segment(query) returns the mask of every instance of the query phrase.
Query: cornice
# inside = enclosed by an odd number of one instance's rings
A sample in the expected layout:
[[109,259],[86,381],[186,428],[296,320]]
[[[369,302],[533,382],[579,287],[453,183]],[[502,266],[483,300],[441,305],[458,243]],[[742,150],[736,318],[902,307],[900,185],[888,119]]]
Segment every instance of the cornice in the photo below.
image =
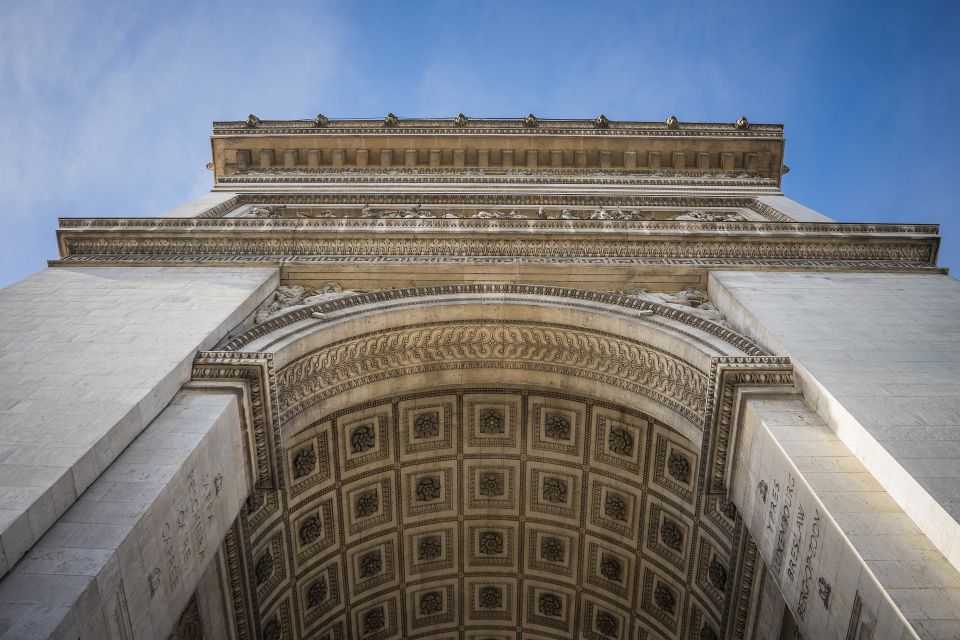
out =
[[438,168],[344,169],[322,168],[317,169],[301,168],[292,169],[274,168],[269,171],[248,170],[218,177],[216,186],[226,189],[238,186],[275,184],[280,185],[301,184],[370,185],[379,186],[395,184],[478,185],[495,185],[520,189],[532,186],[582,185],[606,188],[617,185],[638,186],[716,187],[729,188],[736,187],[777,189],[777,181],[757,172],[738,170],[729,172],[688,170],[677,171],[609,169],[604,171],[567,169],[543,170],[509,169],[491,169],[487,170]]
[[[565,194],[529,193],[472,193],[462,190],[439,193],[411,192],[356,192],[318,193],[264,192],[242,193],[200,214],[198,218],[217,218],[225,216],[239,206],[247,204],[308,205],[470,205],[496,207],[582,206],[629,207],[747,208],[772,221],[793,222],[788,216],[748,195],[722,195],[678,194],[674,195],[622,193]],[[486,220],[491,223],[498,221]]]
[[744,117],[733,123],[682,123],[673,116],[662,123],[613,121],[601,116],[594,120],[543,120],[529,114],[526,118],[472,120],[461,115],[454,119],[401,119],[391,114],[382,120],[331,120],[321,115],[312,120],[263,120],[252,115],[245,121],[213,123],[211,167],[217,179],[253,170],[272,174],[276,168],[299,169],[382,168],[441,169],[454,172],[533,170],[543,169],[643,174],[674,170],[695,176],[700,172],[720,173],[733,177],[745,172],[777,185],[783,172],[783,129],[781,125],[749,124]]
[[293,256],[285,255],[263,256],[157,255],[138,254],[130,255],[97,254],[86,256],[71,256],[57,260],[48,260],[48,266],[140,266],[233,267],[243,266],[260,267],[310,266],[353,265],[359,268],[363,266],[388,265],[395,267],[452,265],[551,266],[585,265],[602,266],[615,266],[627,269],[639,267],[666,267],[670,268],[771,270],[776,271],[806,271],[931,273],[946,274],[947,270],[928,263],[894,260],[761,259],[681,258],[664,259],[656,258],[574,258],[498,257],[472,258],[468,257],[366,256]]
[[937,237],[907,235],[903,237],[858,235],[837,235],[799,236],[791,233],[773,234],[726,233],[711,234],[666,232],[630,237],[623,234],[579,234],[575,237],[553,237],[549,234],[512,236],[508,233],[463,235],[459,237],[438,233],[397,233],[382,235],[360,234],[351,236],[342,232],[283,228],[261,227],[250,229],[234,228],[231,233],[175,231],[121,231],[101,230],[90,232],[60,230],[62,256],[127,256],[140,255],[195,256],[243,258],[334,256],[343,258],[364,257],[471,258],[543,258],[561,261],[573,258],[598,259],[652,259],[826,260],[893,261],[932,266],[936,261]]
[[939,234],[939,224],[916,224],[749,221],[720,222],[665,220],[604,220],[474,219],[468,218],[448,219],[438,218],[416,219],[367,219],[352,217],[324,218],[155,218],[122,217],[118,218],[59,218],[60,230],[163,231],[193,232],[246,230],[269,231],[292,231],[352,229],[356,230],[409,229],[423,230],[476,229],[484,232],[501,229],[544,231],[561,230],[566,233],[571,230],[614,231],[619,234],[642,230],[645,234],[662,232],[703,233],[761,232],[777,234],[892,235],[933,236]]
[[213,136],[321,135],[325,136],[364,135],[540,135],[687,137],[693,136],[783,139],[783,124],[750,124],[743,127],[734,122],[726,123],[699,123],[675,121],[652,122],[607,120],[604,127],[592,119],[535,119],[532,127],[529,118],[498,119],[494,118],[468,118],[458,123],[458,119],[397,118],[389,121],[385,119],[341,119],[255,120],[213,121]]
[[[937,225],[796,222],[752,197],[637,196],[522,196],[507,194],[465,195],[457,198],[447,194],[260,194],[240,194],[194,218],[63,218],[57,231],[62,261],[107,264],[269,264],[342,262],[412,264],[632,264],[713,267],[886,270],[934,270],[939,242]],[[541,207],[657,207],[749,210],[769,219],[762,221],[536,219],[536,208]],[[364,218],[359,207],[408,205],[518,208],[523,218]],[[336,206],[331,218],[223,218],[245,204]]]

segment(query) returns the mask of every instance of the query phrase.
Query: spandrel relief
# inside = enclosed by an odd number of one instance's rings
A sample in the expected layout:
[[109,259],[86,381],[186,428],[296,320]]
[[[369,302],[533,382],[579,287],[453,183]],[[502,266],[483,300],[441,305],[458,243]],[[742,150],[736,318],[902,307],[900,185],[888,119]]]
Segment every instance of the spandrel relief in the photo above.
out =
[[320,303],[356,294],[357,292],[343,289],[339,283],[328,283],[318,290],[298,285],[283,285],[278,287],[270,300],[254,315],[254,321],[257,325],[292,309]]
[[629,295],[636,298],[674,308],[711,321],[723,324],[723,319],[722,315],[715,305],[710,301],[707,295],[693,287],[687,287],[683,290],[673,293],[652,292],[642,288],[634,289]]
[[390,219],[513,220],[577,220],[633,221],[743,222],[753,218],[762,219],[755,214],[751,217],[739,208],[695,209],[687,207],[628,207],[617,204],[600,204],[596,206],[512,206],[426,205],[420,204],[396,206],[346,205],[312,206],[306,205],[245,204],[226,216],[230,218],[257,219],[344,219],[385,220]]

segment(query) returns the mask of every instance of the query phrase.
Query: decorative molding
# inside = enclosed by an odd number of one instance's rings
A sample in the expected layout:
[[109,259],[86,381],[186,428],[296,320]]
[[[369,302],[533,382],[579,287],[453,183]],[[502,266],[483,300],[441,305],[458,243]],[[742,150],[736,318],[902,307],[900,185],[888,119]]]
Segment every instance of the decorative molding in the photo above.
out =
[[[698,464],[693,443],[681,444],[684,440],[649,417],[644,418],[648,428],[657,429],[658,440],[665,437],[663,444],[650,448],[646,455],[658,459],[655,465],[648,461],[642,463],[637,489],[655,492],[691,528],[686,535],[688,540],[701,540],[699,548],[704,548],[704,532],[712,542],[725,551],[717,557],[728,558],[732,544],[730,536],[742,531],[742,521],[736,517],[728,531],[713,524],[715,502],[703,499],[717,486],[723,487],[723,474],[726,468],[725,447],[732,446],[730,431],[736,416],[732,401],[740,388],[772,385],[779,391],[793,381],[787,359],[767,356],[713,358],[709,375],[670,355],[638,342],[594,331],[532,322],[478,322],[445,322],[397,327],[390,330],[357,335],[317,349],[281,368],[274,374],[271,367],[266,366],[270,354],[225,352],[200,353],[194,372],[203,380],[218,378],[246,381],[271,390],[269,394],[259,394],[276,408],[256,409],[265,416],[253,422],[259,425],[284,424],[317,399],[344,389],[359,387],[374,379],[381,379],[419,369],[436,362],[442,367],[445,359],[450,366],[502,366],[511,360],[530,362],[537,371],[555,371],[569,363],[569,374],[604,380],[684,413],[696,424],[706,424],[702,457],[710,460]],[[351,470],[341,483],[317,483],[303,493],[288,495],[283,474],[279,474],[278,485],[266,492],[274,496],[279,508],[270,518],[259,518],[259,512],[251,513],[242,530],[248,545],[253,544],[262,549],[265,542],[281,540],[293,550],[303,543],[302,523],[309,522],[319,525],[318,535],[329,536],[328,529],[333,526],[350,529],[344,550],[315,560],[325,566],[339,558],[343,561],[375,548],[388,555],[383,560],[401,571],[396,554],[406,551],[406,543],[388,548],[376,542],[390,518],[403,516],[403,526],[419,532],[422,528],[419,511],[409,508],[419,500],[430,513],[431,518],[450,518],[447,512],[466,509],[480,498],[465,501],[463,505],[449,499],[473,472],[458,471],[458,452],[467,444],[463,429],[474,429],[474,420],[464,417],[472,411],[466,398],[479,396],[477,407],[492,406],[488,388],[456,390],[457,401],[447,400],[451,391],[427,391],[387,400],[378,400],[347,408],[317,420],[312,427],[291,436],[288,451],[273,452],[266,434],[256,436],[257,461],[291,458],[316,436],[310,434],[310,429],[318,428],[325,433],[339,433],[344,429],[364,429],[379,406],[388,406],[387,421],[371,440],[368,433],[362,452],[349,455],[371,455],[382,452],[373,465],[385,465],[383,474],[373,468]],[[586,468],[582,454],[556,460],[556,465],[544,467],[545,462],[531,462],[530,475],[515,465],[521,464],[518,454],[504,451],[499,455],[497,469],[503,477],[498,491],[505,492],[508,486],[528,491],[537,486],[543,509],[551,508],[550,514],[544,513],[537,518],[580,518],[582,528],[586,517],[599,532],[611,517],[618,516],[630,540],[643,536],[638,528],[643,520],[635,516],[640,507],[637,496],[632,498],[633,507],[624,507],[612,514],[607,507],[613,490],[619,496],[634,496],[631,481],[624,484],[623,471],[597,464]],[[522,421],[516,427],[524,434],[515,445],[535,456],[540,439],[551,446],[592,446],[588,437],[577,435],[582,427],[572,426],[591,424],[587,416],[603,407],[611,410],[633,412],[594,400],[586,400],[556,393],[538,393],[537,397],[552,398],[538,414],[536,407],[543,403],[532,396],[522,402],[533,402],[516,418]],[[441,531],[450,544],[437,546],[441,554],[449,554],[468,545],[455,543],[462,536],[474,537],[493,532],[500,536],[501,544],[494,549],[496,559],[477,555],[475,571],[496,572],[500,581],[517,561],[518,548],[534,543],[518,537],[522,532],[501,517],[485,528],[468,527],[459,534],[438,525],[430,525],[432,531]],[[689,619],[689,607],[695,607],[700,613],[699,622],[712,628],[731,615],[731,607],[749,606],[749,592],[744,606],[742,592],[729,588],[708,598],[692,589],[692,597],[675,600],[676,617],[664,616],[671,626],[674,620]],[[611,571],[599,565],[619,553],[619,532],[604,533],[610,540],[594,550],[588,561],[600,563],[589,568],[590,575],[597,575],[593,589],[609,591],[605,598],[627,607],[626,612],[637,606],[639,594],[631,596],[630,588],[611,581]],[[379,292],[338,299],[295,310],[264,322],[262,329],[273,331],[289,322],[287,318],[310,312],[313,307],[346,310],[382,299],[402,300],[436,295],[437,289],[427,287],[398,292]],[[255,591],[245,586],[253,600],[249,604],[265,620],[270,619],[287,590],[295,594],[307,593],[295,585],[313,575],[312,564],[285,574],[283,586],[271,587],[269,596],[265,590],[260,603]],[[400,432],[407,433],[406,438],[438,438],[443,442],[418,458],[437,458],[428,466],[395,466],[402,457]],[[668,562],[651,557],[658,579],[663,584],[683,585],[694,569],[694,546],[688,543],[684,548],[680,572]],[[455,427],[461,435],[443,440],[443,429],[418,429],[418,419],[424,415],[436,416],[440,405],[456,410]],[[330,491],[342,492],[348,499],[347,507],[339,507],[337,518],[312,521],[320,496],[328,496]],[[692,456],[682,470],[673,470],[670,483],[645,484],[644,478],[653,473],[652,466],[665,471],[670,465],[667,459],[682,449]],[[592,300],[623,301],[626,296],[572,292],[550,287],[512,287],[504,286],[503,290],[568,293],[573,300],[578,296]],[[354,501],[374,492],[379,505],[368,515],[357,516]],[[374,595],[352,595],[352,582],[345,582],[345,598],[359,607],[368,607]],[[680,309],[662,308],[661,313],[675,315],[687,324],[701,323],[706,327],[717,326],[700,318],[693,318]],[[570,477],[563,492],[539,483],[536,471],[545,477]],[[744,554],[737,554],[736,559],[727,568],[727,573],[745,581]],[[639,556],[624,556],[620,566],[629,571],[640,570]],[[337,437],[338,447],[350,447],[354,439],[347,431]],[[446,291],[492,291],[491,287],[449,287]],[[447,594],[447,600],[468,592],[461,580],[459,586]],[[559,562],[587,562],[588,556],[579,556],[577,561],[564,554],[557,556]],[[401,412],[394,409],[396,401],[402,406],[418,407],[416,412]],[[316,473],[328,463],[313,463],[304,473]],[[572,406],[573,402],[587,402],[595,409],[579,410]],[[664,306],[634,298],[632,304],[639,306]],[[338,455],[333,455],[331,464],[345,464],[343,451]],[[562,594],[562,590],[545,586],[536,592]],[[294,551],[277,551],[274,555],[279,559],[294,555]],[[286,625],[301,626],[298,614],[294,614]],[[436,561],[441,566],[453,569],[448,560],[441,558]],[[429,490],[418,491],[425,478],[430,480]],[[581,473],[591,473],[592,482],[581,481]],[[486,485],[469,483],[469,491],[473,492]],[[531,437],[532,421],[542,429]],[[402,578],[391,572],[385,579],[389,582]],[[550,561],[543,560],[544,567],[537,570],[550,572]],[[516,601],[521,607],[530,594],[526,593]],[[505,481],[508,476],[521,481],[518,485]],[[567,420],[547,420],[555,414]],[[635,553],[654,553],[644,547]],[[247,370],[258,369],[261,373],[255,376]],[[581,566],[577,575],[584,575],[585,566]],[[335,477],[340,478],[348,471],[341,470]],[[507,509],[517,503],[507,500]],[[251,391],[250,403],[258,396]],[[435,397],[442,399],[429,402],[425,400]],[[359,545],[357,553],[352,550],[354,544]],[[292,613],[304,608],[291,607]],[[574,606],[572,599],[564,606]],[[566,624],[561,617],[556,624]],[[524,391],[515,392],[527,398]],[[614,474],[604,481],[606,474]]]
[[530,302],[526,295],[557,299],[566,306],[597,311],[597,305],[609,305],[623,308],[629,316],[635,317],[639,311],[651,311],[656,315],[675,321],[707,333],[749,355],[758,356],[770,354],[746,337],[724,326],[680,308],[643,299],[636,296],[541,285],[485,284],[466,284],[384,290],[338,298],[299,308],[269,319],[230,339],[218,348],[227,351],[238,351],[248,344],[294,323],[311,318],[316,313],[327,315],[336,314],[341,318],[358,308],[376,303],[381,310],[398,307],[389,303],[402,302],[415,305],[427,297],[450,296],[453,304],[469,302],[468,296],[497,295],[504,304],[525,304]]
[[742,526],[738,528],[737,556],[734,560],[735,570],[733,574],[735,578],[733,584],[737,586],[727,594],[724,615],[724,626],[728,629],[728,633],[731,640],[745,640],[748,620],[751,611],[751,607],[756,606],[755,597],[759,591],[756,587],[756,578],[764,579],[762,575],[758,576],[758,567],[762,570],[763,562],[757,547],[746,528]]
[[779,194],[778,182],[755,171],[737,170],[730,171],[685,169],[675,170],[631,169],[611,168],[600,171],[593,167],[585,169],[566,168],[533,170],[513,167],[493,167],[480,170],[475,167],[461,169],[426,167],[392,167],[388,169],[346,167],[294,168],[272,167],[268,170],[246,169],[218,177],[216,183],[218,190],[241,190],[260,185],[293,185],[307,188],[311,185],[369,185],[378,191],[384,185],[449,185],[453,196],[467,184],[479,187],[500,186],[516,190],[567,185],[594,187],[601,189],[612,187],[682,187],[688,189],[716,188],[720,190],[742,190],[754,193]]
[[[541,206],[626,207],[736,208],[746,208],[759,212],[773,212],[773,221],[793,222],[790,218],[752,197],[736,196],[591,194],[466,193],[460,189],[452,193],[281,193],[273,192],[241,193],[193,218],[60,218],[61,226],[66,229],[74,221],[102,221],[106,225],[118,221],[125,221],[129,224],[166,225],[187,225],[196,220],[222,217],[237,207],[246,204],[301,205],[353,205],[362,206],[366,204],[447,205],[456,204],[510,207],[517,206],[537,207]],[[806,225],[837,224],[841,227],[849,227],[842,223],[797,223]],[[904,226],[933,228],[936,233],[937,225],[899,225]],[[382,185],[384,180],[372,177],[367,181]],[[892,228],[898,225],[879,224],[877,228]],[[688,223],[679,228],[697,228],[694,223]],[[351,179],[338,177],[334,182],[338,184]],[[93,222],[80,222],[81,226],[89,226]],[[515,183],[516,179],[503,178],[507,182]],[[729,227],[722,225],[711,228],[722,229]],[[644,221],[658,224],[666,221]]]
[[574,134],[580,136],[586,135],[679,137],[700,136],[742,138],[783,139],[783,124],[750,124],[748,128],[742,128],[735,123],[671,123],[675,116],[664,121],[652,122],[607,120],[604,126],[597,126],[598,119],[547,119],[533,118],[534,125],[529,124],[531,116],[513,119],[459,118],[432,119],[418,118],[400,118],[388,113],[387,119],[339,119],[327,118],[323,127],[318,129],[315,119],[293,120],[262,120],[256,117],[256,125],[250,125],[247,121],[213,121],[213,136],[266,135],[332,135],[336,136],[375,135],[492,135],[508,134],[559,135]]
[[859,260],[767,260],[745,259],[629,259],[583,258],[566,259],[497,257],[476,259],[467,257],[360,256],[356,257],[322,256],[261,256],[232,258],[224,256],[189,255],[135,255],[105,255],[71,256],[58,260],[48,260],[48,266],[76,266],[80,265],[119,266],[183,265],[188,266],[275,266],[333,264],[448,265],[452,264],[513,265],[614,265],[630,268],[639,266],[688,267],[703,269],[729,269],[813,271],[866,271],[946,274],[947,270],[932,264],[901,261]]
[[393,235],[386,237],[311,237],[304,233],[294,233],[272,238],[262,236],[265,228],[246,237],[236,234],[210,237],[198,236],[178,236],[158,237],[154,234],[132,237],[106,235],[98,237],[66,237],[61,240],[66,255],[121,256],[125,255],[224,256],[409,256],[447,258],[451,256],[530,257],[558,259],[581,258],[678,260],[683,259],[722,260],[830,260],[890,261],[932,265],[936,256],[936,244],[931,241],[877,239],[867,242],[854,242],[842,239],[824,238],[817,242],[786,237],[771,239],[765,236],[707,240],[692,236],[669,239],[618,240],[610,239],[463,238],[428,238]]
[[275,411],[277,394],[272,353],[260,353],[200,352],[195,359],[192,371],[193,382],[231,382],[240,383],[245,387],[246,407],[249,416],[251,468],[254,472],[255,487],[260,489],[275,488],[283,482],[283,468],[277,457],[276,445],[279,441],[279,424],[276,420]]
[[245,561],[243,548],[244,538],[240,518],[235,522],[227,531],[221,549],[221,554],[225,560],[230,599],[229,602],[235,625],[238,640],[249,640],[253,637],[251,631],[254,627],[254,618],[251,618],[255,607],[251,599],[250,583],[246,578],[250,573]]
[[550,372],[595,380],[647,397],[668,407],[696,425],[702,424],[707,377],[687,362],[643,343],[604,333],[544,323],[524,322],[438,322],[371,332],[325,346],[288,364],[277,372],[278,415],[282,424],[328,398],[350,389],[393,377],[425,372],[461,368],[514,368]]
[[[206,216],[198,218],[60,218],[60,230],[166,231],[189,232],[254,229],[259,230],[337,230],[341,229],[380,230],[385,228],[410,229],[429,229],[530,230],[561,230],[565,233],[575,229],[598,231],[604,230],[684,233],[691,232],[757,232],[787,234],[826,234],[896,236],[900,235],[933,236],[939,234],[939,225],[900,224],[827,223],[759,221],[643,220],[617,220],[510,218],[366,218],[346,216],[331,218],[225,218]],[[235,203],[226,210],[216,207],[225,214],[243,204],[244,196],[238,196]],[[723,209],[744,208],[742,204],[726,204]],[[707,208],[724,206],[717,203]]]
[[706,492],[726,496],[737,438],[734,429],[739,426],[737,402],[742,402],[740,388],[753,387],[762,388],[764,394],[781,395],[794,392],[795,378],[789,358],[769,356],[765,357],[722,357],[712,359],[710,375],[710,392],[707,400],[706,419],[708,427],[704,430],[710,437],[703,448],[709,452]]

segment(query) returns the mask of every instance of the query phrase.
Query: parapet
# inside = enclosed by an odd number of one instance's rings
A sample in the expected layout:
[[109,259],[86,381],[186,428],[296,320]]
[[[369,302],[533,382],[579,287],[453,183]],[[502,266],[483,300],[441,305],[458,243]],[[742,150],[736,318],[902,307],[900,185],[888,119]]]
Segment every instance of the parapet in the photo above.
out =
[[757,179],[778,184],[785,171],[783,126],[778,124],[752,124],[744,116],[732,123],[685,123],[673,116],[662,122],[614,121],[602,115],[594,119],[540,119],[532,114],[518,119],[471,119],[462,114],[448,119],[400,118],[390,113],[384,119],[330,119],[322,115],[307,120],[264,120],[252,115],[246,120],[214,122],[212,135],[213,167],[217,179],[229,175],[286,172],[362,171],[367,172],[407,170],[449,172],[481,171],[488,173],[527,171],[567,173],[606,172],[613,174],[655,174],[664,172],[694,177],[708,175]]

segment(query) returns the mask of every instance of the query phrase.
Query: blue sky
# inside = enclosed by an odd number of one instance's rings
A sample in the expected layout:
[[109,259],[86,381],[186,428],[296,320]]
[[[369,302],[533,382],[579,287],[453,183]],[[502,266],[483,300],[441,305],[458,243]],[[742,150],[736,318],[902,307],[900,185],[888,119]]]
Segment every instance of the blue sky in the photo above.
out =
[[491,116],[592,117],[602,112],[614,119],[660,120],[671,114],[688,121],[732,121],[743,113],[752,121],[786,124],[788,173],[782,185],[787,195],[841,221],[941,223],[944,240],[940,263],[956,271],[960,264],[957,175],[960,157],[960,2],[682,2],[678,3],[492,2],[177,2],[4,0],[0,5],[0,103],[5,124],[0,155],[0,211],[5,227],[0,242],[0,287],[40,269],[57,254],[54,235],[57,216],[156,215],[211,188],[209,134],[213,119],[240,119],[252,112],[264,118],[350,117],[415,116]]

